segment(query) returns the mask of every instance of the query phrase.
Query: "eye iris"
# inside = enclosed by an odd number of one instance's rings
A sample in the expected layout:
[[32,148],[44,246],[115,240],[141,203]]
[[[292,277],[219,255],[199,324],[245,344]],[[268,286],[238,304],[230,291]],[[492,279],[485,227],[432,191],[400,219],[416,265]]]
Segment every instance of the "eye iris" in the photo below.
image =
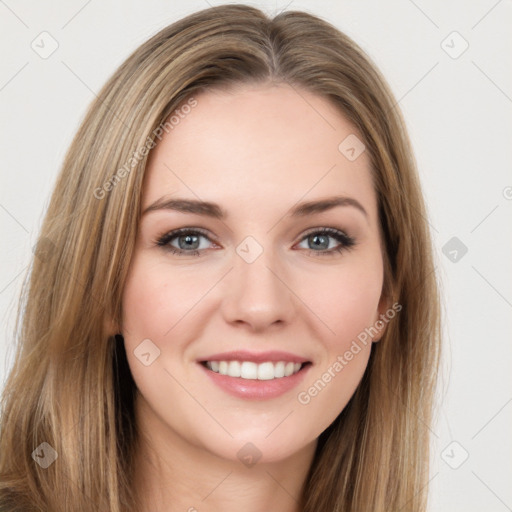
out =
[[[328,249],[329,243],[328,236],[326,235],[322,235],[314,234],[316,235],[312,235],[309,237],[309,241],[317,248],[324,249]],[[317,243],[319,239],[323,239],[323,242]]]
[[[192,235],[188,234],[190,235],[183,235],[179,237],[179,245],[181,249],[188,248],[197,249],[196,243],[198,243],[199,239],[200,238],[196,235]],[[186,242],[183,246],[181,242],[184,238]]]

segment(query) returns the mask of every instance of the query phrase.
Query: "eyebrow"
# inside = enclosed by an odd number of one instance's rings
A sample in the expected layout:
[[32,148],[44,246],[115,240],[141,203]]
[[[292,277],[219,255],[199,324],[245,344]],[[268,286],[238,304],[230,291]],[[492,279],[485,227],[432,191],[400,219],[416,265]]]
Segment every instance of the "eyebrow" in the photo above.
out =
[[[188,199],[173,198],[171,199],[160,198],[145,209],[142,214],[143,215],[153,211],[162,210],[169,210],[206,216],[222,220],[228,218],[228,213],[217,204],[212,202]],[[334,196],[318,200],[300,203],[291,209],[289,215],[293,217],[301,217],[324,212],[333,208],[341,206],[350,206],[355,208],[368,217],[368,213],[359,201],[353,198],[345,196]]]

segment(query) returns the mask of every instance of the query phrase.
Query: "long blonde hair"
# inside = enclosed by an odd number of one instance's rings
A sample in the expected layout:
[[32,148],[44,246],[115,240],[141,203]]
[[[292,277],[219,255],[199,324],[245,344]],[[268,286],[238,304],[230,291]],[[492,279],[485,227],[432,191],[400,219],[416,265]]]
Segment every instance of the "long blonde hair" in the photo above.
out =
[[[388,86],[368,57],[351,39],[318,17],[299,11],[284,12],[272,19],[256,8],[242,5],[225,5],[197,12],[163,29],[137,49],[113,74],[90,107],[66,155],[44,222],[20,307],[16,357],[3,391],[0,427],[0,506],[10,511],[47,510],[54,512],[93,510],[117,512],[136,510],[132,489],[133,463],[138,438],[133,407],[135,388],[122,343],[108,330],[109,320],[120,322],[122,293],[138,227],[142,186],[148,147],[154,145],[157,131],[180,104],[202,91],[236,84],[282,82],[327,98],[361,133],[372,163],[372,175],[378,201],[385,270],[383,292],[403,308],[389,324],[382,340],[374,346],[365,374],[349,404],[322,435],[300,499],[303,512],[407,511],[420,512],[426,509],[429,450],[429,430],[440,348],[440,308],[431,242],[419,180],[403,120]],[[45,442],[54,450],[58,458],[46,468],[35,462],[34,449],[52,455]]]

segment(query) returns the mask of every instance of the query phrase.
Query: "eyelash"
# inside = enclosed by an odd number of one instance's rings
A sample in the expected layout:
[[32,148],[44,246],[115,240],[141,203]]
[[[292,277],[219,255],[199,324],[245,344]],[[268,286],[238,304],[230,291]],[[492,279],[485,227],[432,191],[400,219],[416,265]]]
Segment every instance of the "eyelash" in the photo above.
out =
[[[334,256],[338,253],[342,253],[346,250],[350,250],[356,244],[356,240],[352,237],[347,235],[343,232],[332,228],[316,228],[308,232],[301,238],[300,243],[312,235],[327,235],[337,240],[340,244],[338,247],[320,251],[308,249],[309,255],[318,256]],[[210,239],[206,232],[199,228],[180,228],[166,233],[154,241],[155,245],[162,247],[174,254],[179,255],[200,256],[200,250],[196,249],[187,251],[171,246],[170,243],[174,238],[188,234],[197,235]]]

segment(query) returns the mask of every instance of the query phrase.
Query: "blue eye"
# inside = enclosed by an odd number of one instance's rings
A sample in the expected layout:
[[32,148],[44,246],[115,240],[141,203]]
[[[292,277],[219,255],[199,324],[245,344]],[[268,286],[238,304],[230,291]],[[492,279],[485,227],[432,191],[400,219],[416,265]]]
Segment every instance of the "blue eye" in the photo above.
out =
[[[309,253],[314,255],[331,256],[341,252],[354,246],[356,242],[354,238],[347,235],[341,231],[331,228],[324,228],[320,230],[317,229],[312,231],[303,238],[303,241],[305,241],[311,246],[322,250],[313,250],[309,249]],[[333,247],[328,239],[333,239],[337,241],[338,245]]]
[[[307,242],[308,246],[307,249],[310,255],[332,256],[354,246],[356,242],[355,239],[336,229],[330,228],[323,228],[311,231],[301,239],[301,243]],[[201,247],[201,238],[211,241],[208,235],[198,228],[181,228],[165,234],[156,240],[156,245],[164,248],[174,254],[181,255],[200,256],[202,251],[208,248],[208,245]],[[333,247],[330,239],[336,240],[338,244]],[[178,246],[174,245],[175,239]]]
[[[200,247],[200,238],[209,239],[207,235],[196,229],[193,230],[189,228],[180,228],[182,229],[175,230],[165,234],[156,241],[157,245],[164,247],[169,250],[174,254],[184,255],[185,254],[193,256],[199,256],[200,254],[199,249],[205,249],[205,247]],[[178,242],[178,248],[171,243],[175,238]]]

